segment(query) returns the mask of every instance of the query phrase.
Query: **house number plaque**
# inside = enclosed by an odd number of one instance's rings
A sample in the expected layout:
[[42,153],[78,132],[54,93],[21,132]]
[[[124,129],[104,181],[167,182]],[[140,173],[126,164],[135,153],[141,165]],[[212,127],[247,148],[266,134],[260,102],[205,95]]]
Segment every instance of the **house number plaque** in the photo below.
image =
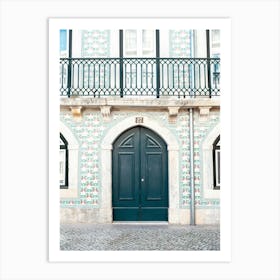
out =
[[143,117],[136,117],[135,119],[135,123],[143,123]]

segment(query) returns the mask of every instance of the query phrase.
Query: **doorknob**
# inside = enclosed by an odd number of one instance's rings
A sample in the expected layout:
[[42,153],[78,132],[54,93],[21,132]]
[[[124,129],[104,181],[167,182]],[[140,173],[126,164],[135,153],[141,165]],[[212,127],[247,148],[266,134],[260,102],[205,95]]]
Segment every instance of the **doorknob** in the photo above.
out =
[[144,178],[141,178],[141,182],[144,182]]

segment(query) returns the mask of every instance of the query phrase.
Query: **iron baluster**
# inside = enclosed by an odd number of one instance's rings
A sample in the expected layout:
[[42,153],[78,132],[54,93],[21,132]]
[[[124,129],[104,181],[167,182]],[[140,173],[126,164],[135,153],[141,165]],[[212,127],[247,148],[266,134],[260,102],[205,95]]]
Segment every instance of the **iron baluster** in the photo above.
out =
[[119,53],[120,59],[119,61],[120,65],[120,96],[122,99],[123,95],[123,30],[119,30]]

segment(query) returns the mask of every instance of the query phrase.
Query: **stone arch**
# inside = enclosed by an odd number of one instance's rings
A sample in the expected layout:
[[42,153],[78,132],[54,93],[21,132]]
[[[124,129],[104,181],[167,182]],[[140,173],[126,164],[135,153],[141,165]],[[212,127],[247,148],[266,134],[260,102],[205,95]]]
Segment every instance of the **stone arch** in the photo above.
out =
[[69,184],[68,189],[61,189],[60,192],[60,197],[63,198],[71,198],[78,197],[78,171],[79,149],[79,143],[78,141],[70,129],[62,122],[60,122],[60,134],[61,132],[66,140],[67,140],[68,144],[69,161],[68,165],[69,179]]
[[220,198],[220,191],[218,190],[213,190],[213,163],[212,154],[213,144],[216,139],[220,134],[220,124],[218,123],[208,134],[205,138],[202,144],[202,161],[203,167],[202,186],[203,194],[204,198],[209,198],[209,199],[213,198],[217,199]]
[[128,129],[138,125],[143,126],[156,132],[167,144],[168,158],[168,178],[169,200],[169,213],[168,217],[169,223],[179,223],[179,209],[179,145],[176,139],[170,130],[160,124],[156,121],[144,115],[142,123],[135,123],[135,116],[124,119],[110,129],[105,136],[101,144],[101,184],[102,192],[100,213],[103,217],[104,222],[112,222],[112,155],[113,143],[118,136]]
[[143,123],[135,123],[135,117],[129,117],[120,122],[110,129],[106,135],[103,139],[102,143],[102,147],[111,149],[113,148],[109,145],[112,145],[116,138],[126,130],[133,127],[138,125],[146,127],[154,131],[162,137],[165,141],[167,143],[168,149],[179,150],[179,145],[176,139],[172,133],[167,128],[160,125],[159,123],[148,117],[143,117]]
[[73,134],[71,130],[62,122],[60,122],[60,131],[63,135],[64,136],[68,143],[69,149],[78,149],[79,145],[79,143],[75,136]]

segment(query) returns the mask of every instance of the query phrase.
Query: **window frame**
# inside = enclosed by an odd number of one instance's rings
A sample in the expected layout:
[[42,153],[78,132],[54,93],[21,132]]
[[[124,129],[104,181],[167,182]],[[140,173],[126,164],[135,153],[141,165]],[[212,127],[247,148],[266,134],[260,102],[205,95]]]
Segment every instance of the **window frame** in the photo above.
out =
[[220,154],[220,134],[216,139],[213,144],[213,148],[212,152],[213,156],[213,184],[214,182],[213,189],[216,190],[220,190],[220,158],[219,156],[219,161],[217,155],[218,151]]
[[213,144],[214,142],[220,134],[220,123],[218,122],[209,132],[205,137],[202,143],[201,142],[202,153],[200,157],[200,158],[202,162],[202,175],[201,179],[202,189],[202,195],[204,199],[220,199],[220,190],[216,189],[214,189],[213,170]]
[[[122,51],[123,57],[127,58],[131,57],[135,58],[142,57],[156,57],[157,53],[156,49],[158,44],[159,44],[159,40],[157,43],[156,32],[156,30],[148,29],[125,29],[123,30],[123,34]],[[136,47],[132,48],[127,43],[127,38],[129,37],[129,33],[130,31],[134,31],[136,36],[135,39],[136,39],[135,46]],[[145,45],[143,41],[144,35],[144,31],[152,32],[151,41],[151,45],[145,48],[144,49]]]
[[65,181],[64,179],[65,184],[63,185],[60,184],[60,189],[68,189],[69,187],[69,167],[68,169],[69,163],[69,156],[68,143],[66,139],[65,138],[61,132],[60,134],[60,138],[64,144],[65,145],[60,145],[60,150],[65,150]]
[[[220,57],[220,47],[221,43],[219,42],[221,42],[220,35],[221,37],[220,33],[220,29],[213,29],[211,30],[210,31],[210,56],[213,57]],[[218,40],[214,40],[214,35],[212,34],[216,31],[219,31]]]

